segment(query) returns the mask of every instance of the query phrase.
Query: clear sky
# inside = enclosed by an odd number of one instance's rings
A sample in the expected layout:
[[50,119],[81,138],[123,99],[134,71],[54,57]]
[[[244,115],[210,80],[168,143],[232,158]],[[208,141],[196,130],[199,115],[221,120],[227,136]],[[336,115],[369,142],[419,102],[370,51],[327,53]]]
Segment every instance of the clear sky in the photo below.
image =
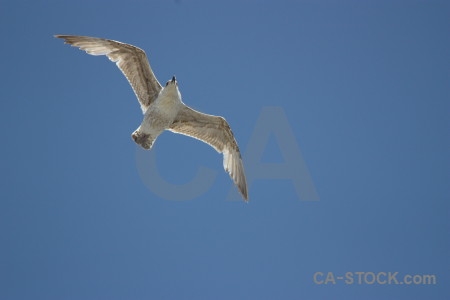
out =
[[[0,299],[386,299],[448,299],[450,292],[450,175],[449,1],[201,1],[4,1],[0,2],[1,59],[0,88],[1,183],[0,196]],[[249,204],[237,200],[235,189],[222,167],[222,157],[204,143],[168,132],[160,136],[151,152],[140,151],[130,137],[143,118],[134,95],[123,75],[107,58],[89,56],[51,36],[55,34],[74,34],[107,38],[133,44],[145,50],[156,75],[162,83],[176,74],[185,103],[203,112],[226,117],[242,150],[249,180]],[[436,275],[436,285],[358,284],[357,272],[398,272],[398,281],[405,275]],[[323,281],[329,271],[337,277],[352,271],[355,281],[352,285],[341,280],[320,285],[313,280]],[[318,201],[307,201],[298,192],[317,196]],[[194,177],[207,174],[205,179],[192,185]],[[270,179],[262,170],[277,170]],[[296,187],[292,175],[304,179]],[[293,165],[295,173],[286,172]]]

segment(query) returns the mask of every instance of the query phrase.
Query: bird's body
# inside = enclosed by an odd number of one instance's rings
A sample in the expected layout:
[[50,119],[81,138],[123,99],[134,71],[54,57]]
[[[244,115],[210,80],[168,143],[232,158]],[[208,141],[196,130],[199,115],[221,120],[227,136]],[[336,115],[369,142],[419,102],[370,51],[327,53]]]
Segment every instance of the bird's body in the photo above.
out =
[[167,86],[162,89],[158,96],[145,112],[143,120],[140,126],[132,135],[133,139],[145,149],[150,149],[156,139],[164,130],[168,129],[175,119],[181,109],[185,106],[181,99],[181,95],[176,86],[177,84],[174,78]]
[[140,103],[144,116],[142,123],[132,134],[133,140],[145,149],[151,149],[158,136],[166,130],[190,136],[206,143],[224,155],[223,165],[237,186],[244,199],[248,200],[247,186],[240,151],[233,134],[226,120],[222,117],[204,114],[194,110],[183,103],[175,76],[166,83],[165,87],[161,86],[152,71],[144,51],[134,46],[111,40],[83,36],[57,35],[56,37],[64,39],[66,43],[76,46],[92,55],[106,55],[111,61],[115,62],[121,71],[126,76]]

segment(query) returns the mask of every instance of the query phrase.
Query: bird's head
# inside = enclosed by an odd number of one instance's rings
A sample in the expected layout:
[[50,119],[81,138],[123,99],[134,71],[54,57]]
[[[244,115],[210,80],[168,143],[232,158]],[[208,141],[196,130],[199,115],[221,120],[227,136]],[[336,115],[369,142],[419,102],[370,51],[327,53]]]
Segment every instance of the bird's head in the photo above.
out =
[[166,88],[171,87],[177,87],[178,85],[177,81],[175,76],[173,76],[171,80],[167,81],[165,85]]

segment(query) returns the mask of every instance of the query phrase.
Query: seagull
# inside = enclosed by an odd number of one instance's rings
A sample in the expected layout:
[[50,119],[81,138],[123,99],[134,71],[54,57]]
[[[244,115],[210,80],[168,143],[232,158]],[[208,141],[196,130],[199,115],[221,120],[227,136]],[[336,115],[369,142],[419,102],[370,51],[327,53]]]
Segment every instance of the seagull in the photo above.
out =
[[131,135],[133,140],[143,148],[147,150],[151,149],[158,136],[165,130],[195,138],[210,145],[218,152],[223,154],[223,165],[225,170],[231,177],[245,201],[248,201],[248,195],[246,179],[242,160],[239,148],[229,125],[223,117],[205,114],[197,111],[184,104],[182,100],[177,81],[174,75],[163,87],[156,78],[151,68],[145,52],[136,46],[112,40],[92,37],[72,35],[55,35],[56,38],[64,39],[66,43],[83,50],[87,53],[94,56],[105,55],[118,66],[129,82],[140,104],[144,117],[142,123]]

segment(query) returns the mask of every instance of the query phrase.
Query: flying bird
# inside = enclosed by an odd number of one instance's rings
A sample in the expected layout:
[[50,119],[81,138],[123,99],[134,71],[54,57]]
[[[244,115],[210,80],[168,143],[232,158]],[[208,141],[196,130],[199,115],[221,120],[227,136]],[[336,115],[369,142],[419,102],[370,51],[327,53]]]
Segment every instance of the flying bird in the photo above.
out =
[[184,104],[182,100],[177,81],[174,75],[163,87],[156,78],[151,68],[145,52],[141,49],[135,46],[111,40],[92,37],[69,35],[55,35],[55,37],[64,39],[65,43],[79,48],[89,54],[97,56],[105,55],[118,66],[129,82],[137,97],[144,115],[142,123],[131,135],[133,140],[144,149],[151,149],[158,136],[165,130],[195,138],[208,144],[220,153],[223,153],[223,165],[236,185],[244,200],[248,202],[248,195],[246,179],[242,160],[239,148],[229,125],[223,117],[205,114],[197,111]]

